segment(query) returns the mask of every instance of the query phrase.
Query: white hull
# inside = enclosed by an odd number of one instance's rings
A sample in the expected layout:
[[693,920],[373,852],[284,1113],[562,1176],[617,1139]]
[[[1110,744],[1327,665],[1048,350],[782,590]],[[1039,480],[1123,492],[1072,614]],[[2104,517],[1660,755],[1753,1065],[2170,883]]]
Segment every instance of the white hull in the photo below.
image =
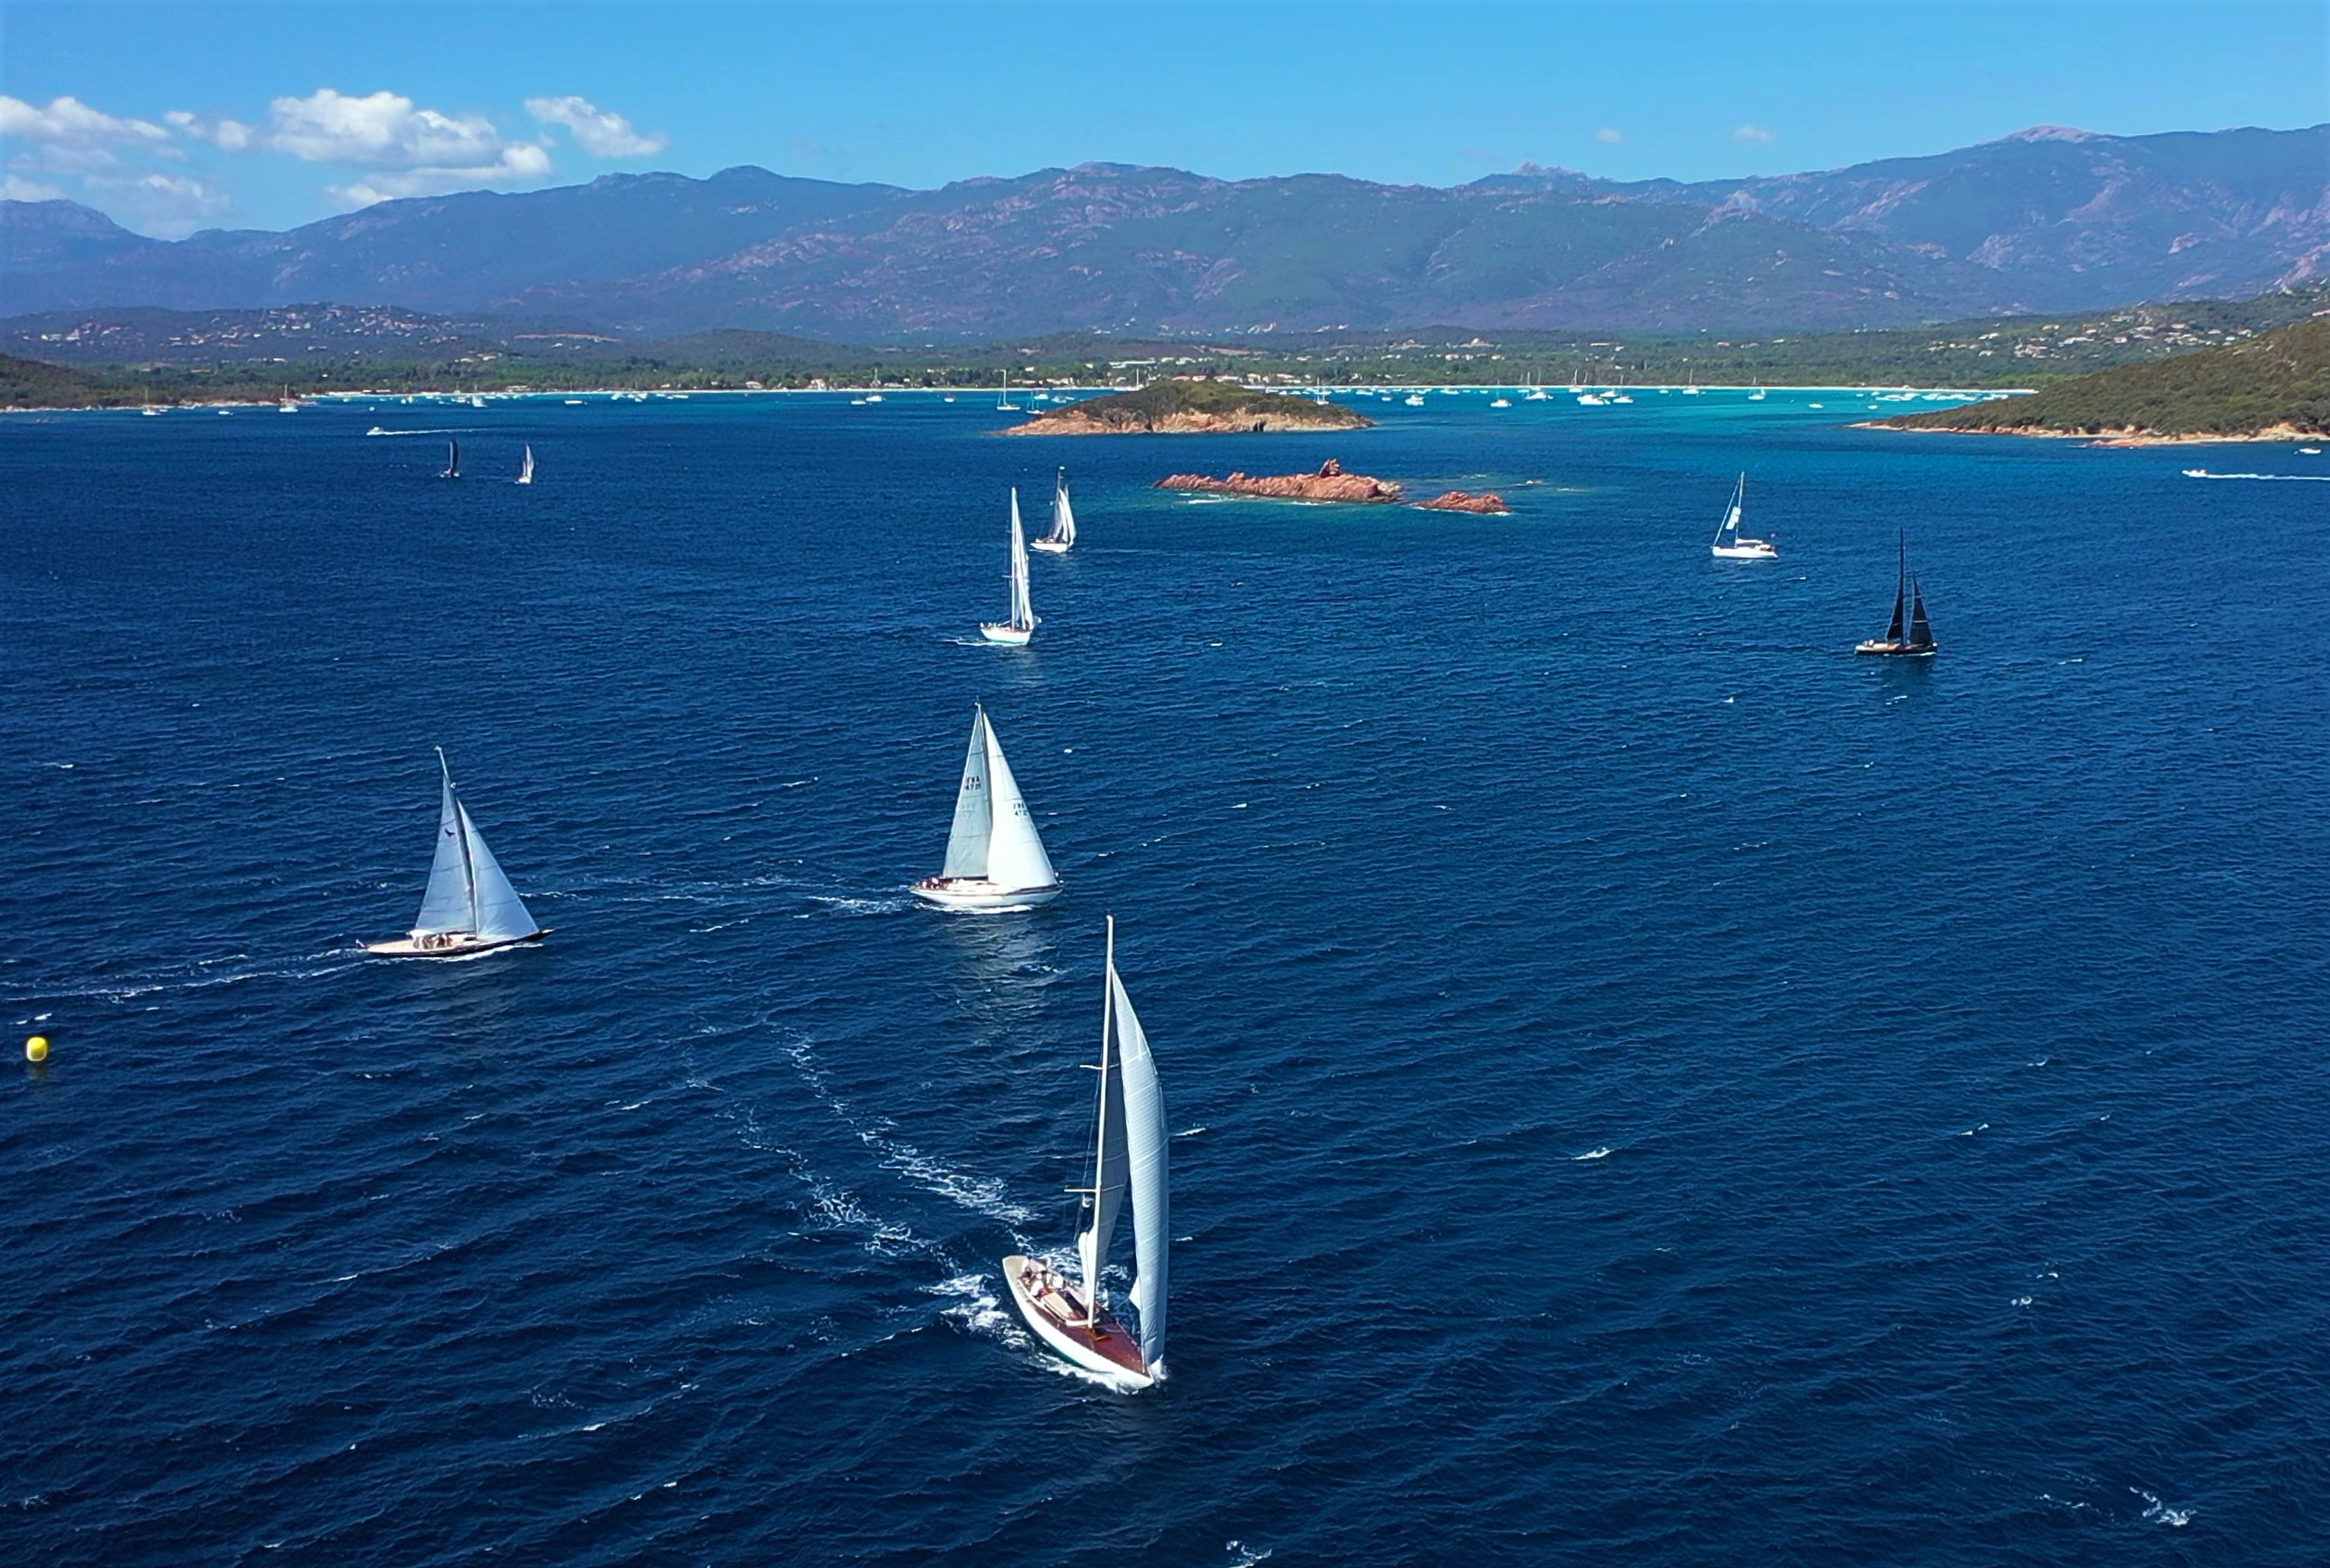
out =
[[983,638],[989,641],[1007,646],[1024,647],[1028,645],[1032,638],[1032,628],[1021,628],[1007,624],[982,623],[980,629]]
[[1769,560],[1777,558],[1776,547],[1768,542],[1742,539],[1737,544],[1727,546],[1719,545],[1711,547],[1712,555],[1719,559],[1750,560]]
[[[1078,1367],[1104,1378],[1122,1392],[1132,1393],[1152,1386],[1156,1379],[1141,1362],[1140,1354],[1128,1331],[1103,1315],[1097,1325],[1088,1327],[1081,1322],[1082,1306],[1072,1294],[1073,1287],[1044,1265],[1016,1253],[1002,1259],[1003,1274],[1023,1321],[1049,1349]],[[1052,1307],[1059,1307],[1068,1314],[1066,1321]]]
[[551,933],[546,927],[524,937],[485,940],[462,933],[453,933],[424,947],[421,939],[412,935],[363,946],[363,950],[373,955],[398,958],[442,959],[467,958],[491,951],[538,942]]
[[1066,553],[1070,548],[1069,544],[1045,538],[1029,542],[1029,548],[1037,551],[1052,553]]
[[984,879],[933,877],[914,884],[911,891],[915,898],[934,908],[967,912],[1001,912],[1031,909],[1056,899],[1062,890],[1060,883],[1028,888],[1003,887]]

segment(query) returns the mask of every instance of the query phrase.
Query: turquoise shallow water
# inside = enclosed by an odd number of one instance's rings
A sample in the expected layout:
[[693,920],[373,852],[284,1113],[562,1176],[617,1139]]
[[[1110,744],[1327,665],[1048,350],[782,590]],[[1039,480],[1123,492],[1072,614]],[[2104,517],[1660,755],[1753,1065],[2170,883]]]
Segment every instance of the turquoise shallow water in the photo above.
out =
[[[0,1007],[57,1044],[0,1110],[12,1207],[0,1277],[0,1426],[13,1440],[0,1549],[49,1563],[1357,1562],[2313,1563],[2330,1521],[2325,1025],[2325,516],[2316,486],[2190,482],[2180,468],[2308,472],[2289,449],[2143,452],[1848,431],[1859,398],[1641,395],[1632,409],[1439,397],[1350,437],[1018,442],[975,401],[784,398],[15,418],[0,424],[0,751],[10,805]],[[1177,1132],[1172,1382],[1131,1401],[1056,1373],[998,1308],[1003,1252],[1066,1242],[1109,911]],[[1069,890],[1038,913],[980,921],[910,909],[904,884],[938,866],[973,699],[988,703]],[[440,742],[501,861],[554,935],[544,949],[455,967],[355,961],[346,948],[408,923],[425,877]],[[1193,501],[1147,487],[1169,468],[1282,472],[1329,458],[1415,486],[1502,489],[1510,519]],[[967,644],[1002,607],[1002,489],[1038,501],[1067,462],[1085,543],[1035,567],[1040,640],[1025,653]],[[1923,668],[1853,658],[1890,609],[1897,528],[1908,528],[1944,652]],[[1705,543],[1739,469],[1776,564],[1713,563]],[[440,437],[365,438],[372,427],[460,430],[469,480],[440,484]],[[531,441],[541,481],[501,484]]]

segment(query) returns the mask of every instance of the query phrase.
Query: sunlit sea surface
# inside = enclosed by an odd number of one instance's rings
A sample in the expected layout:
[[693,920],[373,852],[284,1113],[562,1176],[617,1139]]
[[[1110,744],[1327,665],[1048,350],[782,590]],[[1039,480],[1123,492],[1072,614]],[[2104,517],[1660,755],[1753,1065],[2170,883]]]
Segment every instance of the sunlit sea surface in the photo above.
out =
[[[0,421],[0,768],[5,768],[5,1248],[0,1248],[0,1556],[22,1564],[1372,1563],[2317,1563],[2330,1534],[2330,513],[2314,485],[2193,482],[2181,469],[2330,474],[2294,448],[2148,451],[1849,430],[1867,395],[1640,392],[1630,408],[1440,394],[1340,437],[1005,439],[989,398],[783,396],[17,416]],[[1104,912],[1113,912],[1175,1133],[1170,1381],[1129,1399],[1063,1372],[1009,1318],[999,1257],[1064,1247],[1090,1113]],[[983,920],[922,912],[905,888],[939,865],[974,699],[989,708],[1068,888],[1040,912]],[[411,923],[430,859],[440,743],[483,832],[552,936],[545,947],[444,966],[351,956]],[[1174,468],[1286,472],[1332,458],[1411,487],[1502,491],[1510,518],[1189,499],[1150,487]],[[1033,648],[979,646],[975,623],[1003,614],[1006,486],[1041,524],[1056,464],[1069,465],[1084,539],[1035,565]],[[1943,649],[1922,667],[1853,656],[1890,612],[1903,529]],[[1713,562],[1707,541],[1742,469],[1749,532],[1777,536],[1776,563]]]

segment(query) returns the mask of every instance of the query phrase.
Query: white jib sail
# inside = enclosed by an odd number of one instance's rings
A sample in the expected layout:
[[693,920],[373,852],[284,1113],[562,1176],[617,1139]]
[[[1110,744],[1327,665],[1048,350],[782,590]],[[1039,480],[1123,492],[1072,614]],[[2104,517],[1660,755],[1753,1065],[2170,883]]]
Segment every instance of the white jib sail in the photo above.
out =
[[1716,542],[1719,546],[1736,546],[1738,528],[1741,524],[1744,497],[1744,473],[1735,486],[1735,492],[1727,507],[1723,521],[1719,527]]
[[942,875],[948,878],[983,878],[988,874],[990,841],[994,819],[992,793],[988,775],[989,726],[983,709],[976,710]]
[[1028,560],[1016,486],[1011,491],[1010,508],[1011,528],[1011,610],[1009,625],[1029,630],[1036,623],[1030,599]]
[[1075,522],[1064,468],[1057,477],[1053,510],[1051,540],[1064,546],[1073,545],[1075,538]]
[[990,721],[985,723],[986,763],[990,806],[985,870],[987,879],[1002,888],[1018,889],[1053,887],[1058,880],[1044,847],[1030,812],[1003,752]]
[[516,482],[522,485],[530,485],[533,481],[535,464],[529,444],[524,449],[521,470]]
[[460,822],[467,836],[476,914],[475,933],[481,940],[497,941],[519,940],[532,935],[539,929],[469,817],[465,807],[456,802]]
[[1114,1019],[1127,1182],[1133,1214],[1136,1274],[1129,1295],[1139,1318],[1141,1355],[1153,1377],[1162,1375],[1161,1357],[1166,1327],[1170,1224],[1168,1136],[1161,1090],[1144,1032],[1112,961],[1108,975],[1110,1002]]

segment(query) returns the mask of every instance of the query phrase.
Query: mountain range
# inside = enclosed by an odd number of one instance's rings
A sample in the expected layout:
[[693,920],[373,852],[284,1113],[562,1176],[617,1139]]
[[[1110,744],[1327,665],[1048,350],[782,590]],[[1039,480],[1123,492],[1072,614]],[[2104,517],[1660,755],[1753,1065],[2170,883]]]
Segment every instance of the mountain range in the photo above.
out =
[[639,335],[742,326],[856,342],[1023,335],[1066,330],[1207,334],[1446,324],[1512,328],[1695,331],[1847,330],[2022,312],[2105,309],[2142,300],[2244,298],[2330,274],[2330,126],[2119,137],[2047,127],[1949,153],[1724,183],[1615,182],[1534,166],[1449,188],[1378,184],[1329,174],[1229,181],[1165,168],[1094,164],[923,190],[794,178],[744,165],[703,179],[654,173],[524,194],[478,193],[389,202],[284,231],[210,231],[176,242],[146,239],[72,202],[0,202],[0,315],[148,306],[186,310],[320,303],[524,315]]

